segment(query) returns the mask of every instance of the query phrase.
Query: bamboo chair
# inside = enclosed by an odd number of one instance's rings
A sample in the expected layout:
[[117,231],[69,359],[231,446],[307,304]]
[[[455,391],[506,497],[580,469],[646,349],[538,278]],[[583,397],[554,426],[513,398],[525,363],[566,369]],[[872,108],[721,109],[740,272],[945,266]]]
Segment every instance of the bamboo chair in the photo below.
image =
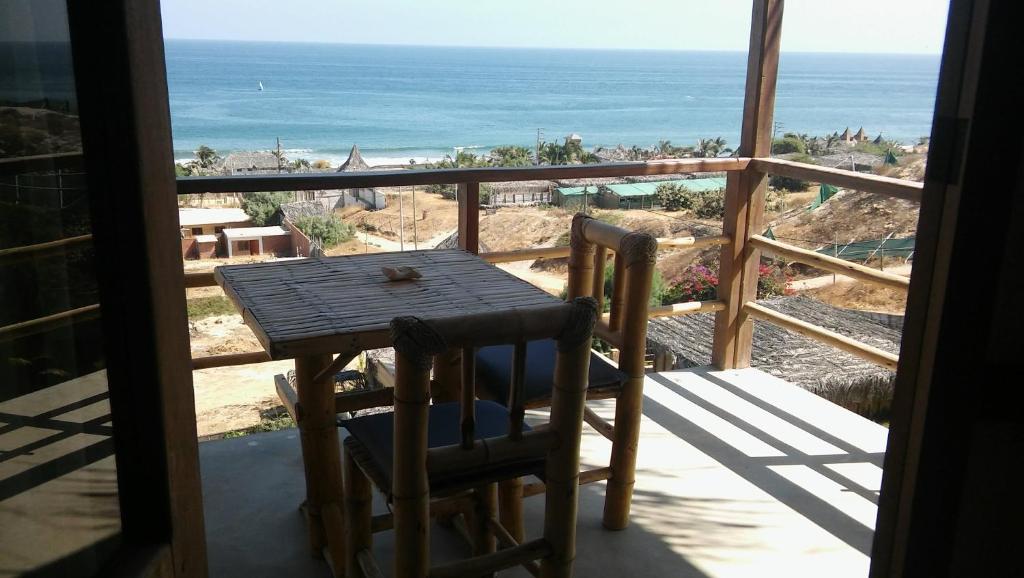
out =
[[[571,577],[574,557],[580,446],[592,333],[598,310],[595,300],[584,298],[565,304],[426,321],[412,317],[396,318],[391,327],[396,356],[395,412],[353,418],[343,423],[351,435],[344,441],[344,485],[347,531],[345,575],[351,578],[380,576],[371,552],[375,520],[371,513],[371,482],[384,492],[391,505],[395,542],[394,575],[406,578],[481,576],[521,564],[532,572],[552,577]],[[475,399],[474,348],[512,342],[517,358],[524,358],[527,340],[554,339],[557,343],[550,424],[533,430],[525,423],[522,402],[523,374],[517,373],[510,387],[513,399],[509,410],[500,404]],[[529,541],[515,540],[495,517],[496,482],[536,474],[548,482],[543,537]],[[430,568],[429,544],[431,500],[456,499],[468,495],[472,508],[470,523],[474,558]],[[463,350],[462,389],[460,401],[430,405],[430,373],[432,358],[454,347]],[[496,540],[507,547],[496,551]]]
[[[585,409],[585,421],[613,443],[609,466],[581,472],[581,484],[608,479],[603,517],[603,526],[617,531],[628,526],[642,409],[649,297],[657,250],[657,240],[651,235],[624,230],[578,213],[572,221],[570,243],[568,299],[593,296],[601,310],[604,302],[604,267],[610,251],[614,252],[614,274],[609,317],[597,323],[595,334],[620,349],[617,369],[597,354],[590,355],[588,399],[616,399],[614,426],[589,409]],[[480,348],[477,354],[478,394],[483,398],[505,403],[510,400],[509,379],[523,361],[514,361],[511,346]],[[524,399],[522,403],[527,408],[545,407],[551,404],[552,388],[549,369],[555,358],[555,344],[548,340],[529,343],[526,353]],[[523,536],[522,520],[514,508],[502,509],[502,521],[517,538]],[[501,486],[501,502],[515,504],[515,497],[524,494],[522,480],[504,482]],[[525,495],[541,492],[541,484],[530,484],[525,487]]]

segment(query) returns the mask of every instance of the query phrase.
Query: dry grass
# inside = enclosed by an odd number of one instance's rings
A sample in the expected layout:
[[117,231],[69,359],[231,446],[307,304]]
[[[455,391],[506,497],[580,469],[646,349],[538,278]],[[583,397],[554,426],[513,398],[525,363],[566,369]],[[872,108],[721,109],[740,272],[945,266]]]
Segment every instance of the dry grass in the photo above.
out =
[[806,291],[802,293],[836,307],[897,314],[904,314],[906,299],[906,292],[867,283],[839,283],[834,285]]

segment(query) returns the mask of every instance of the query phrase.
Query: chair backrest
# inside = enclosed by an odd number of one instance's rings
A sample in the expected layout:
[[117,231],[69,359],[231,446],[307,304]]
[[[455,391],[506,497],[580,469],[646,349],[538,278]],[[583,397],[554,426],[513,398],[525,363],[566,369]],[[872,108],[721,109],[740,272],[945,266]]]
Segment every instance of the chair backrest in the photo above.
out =
[[[403,552],[401,564],[415,574],[424,568],[424,552],[416,535],[405,534],[424,527],[428,520],[429,472],[451,473],[520,462],[527,458],[545,456],[547,491],[559,493],[561,503],[555,515],[566,519],[563,523],[545,524],[545,539],[559,542],[556,552],[568,552],[574,549],[575,517],[566,511],[568,495],[575,496],[579,469],[579,452],[588,377],[591,338],[598,311],[595,300],[585,297],[546,307],[510,309],[469,316],[425,320],[413,317],[396,318],[391,325],[392,339],[396,353],[396,368],[394,432],[395,446],[391,494],[396,532],[396,550]],[[511,408],[508,435],[476,441],[474,434],[475,422],[475,347],[515,344],[515,369],[511,388],[518,403]],[[433,357],[451,348],[463,348],[463,378],[461,400],[461,444],[427,449],[430,373]],[[554,338],[558,343],[549,427],[523,432],[522,384],[526,341]],[[575,515],[575,499],[570,510]]]
[[609,314],[606,321],[602,316],[596,324],[595,334],[620,349],[618,364],[620,369],[632,378],[643,377],[649,302],[658,245],[656,238],[649,234],[630,231],[608,224],[583,214],[577,214],[573,219],[570,238],[571,249],[569,263],[568,299],[589,296],[596,300],[599,311],[603,310],[605,282],[604,273],[609,251],[615,253]]

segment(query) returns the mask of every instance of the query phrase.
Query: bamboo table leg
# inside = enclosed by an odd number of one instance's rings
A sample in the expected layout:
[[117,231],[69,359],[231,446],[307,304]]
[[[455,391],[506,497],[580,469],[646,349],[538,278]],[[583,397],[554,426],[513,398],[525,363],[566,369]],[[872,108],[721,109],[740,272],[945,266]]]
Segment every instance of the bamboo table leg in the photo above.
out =
[[317,382],[316,376],[332,364],[333,360],[329,354],[296,358],[296,385],[298,401],[298,415],[307,493],[306,510],[309,529],[311,550],[314,557],[320,557],[327,553],[329,563],[336,576],[344,575],[344,512],[340,449],[338,438],[334,400],[333,376],[326,376]]

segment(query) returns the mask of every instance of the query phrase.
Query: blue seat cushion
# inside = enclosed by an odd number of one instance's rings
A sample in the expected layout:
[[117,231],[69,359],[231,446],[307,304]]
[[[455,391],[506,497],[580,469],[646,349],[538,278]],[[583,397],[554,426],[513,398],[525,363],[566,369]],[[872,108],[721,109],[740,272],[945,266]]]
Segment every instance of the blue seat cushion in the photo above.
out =
[[[394,427],[394,412],[388,412],[358,417],[343,421],[343,425],[351,435],[344,441],[347,451],[352,451],[357,462],[376,485],[386,493],[390,491],[393,473]],[[443,472],[433,474],[430,479],[431,493],[464,489],[487,483],[526,475],[543,473],[544,455],[512,464],[499,464],[469,473],[462,472],[450,475]],[[428,449],[455,445],[461,443],[460,405],[457,401],[430,405],[428,419]],[[479,440],[507,435],[509,427],[509,412],[504,406],[493,402],[477,400],[475,404],[475,438]],[[529,431],[529,426],[524,423],[523,431]]]
[[[511,381],[512,361],[514,346],[509,344],[479,348],[476,359],[478,395],[507,405]],[[557,344],[553,339],[527,342],[526,351],[526,373],[524,383],[523,399],[526,405],[551,398]],[[590,360],[588,390],[593,391],[605,388],[620,387],[626,379],[626,375],[600,357],[592,354]]]

